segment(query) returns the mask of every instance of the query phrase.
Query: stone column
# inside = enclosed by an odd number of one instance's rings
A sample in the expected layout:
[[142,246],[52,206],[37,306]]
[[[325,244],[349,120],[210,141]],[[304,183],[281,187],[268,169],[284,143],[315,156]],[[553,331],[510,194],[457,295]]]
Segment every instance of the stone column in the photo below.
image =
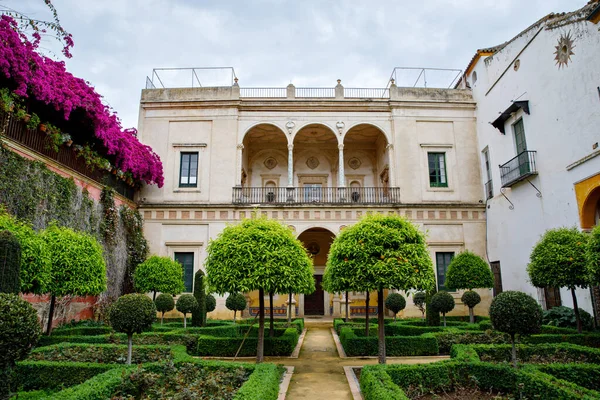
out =
[[395,168],[394,157],[393,144],[390,143],[386,145],[386,148],[388,152],[389,172],[389,187],[395,187],[396,183],[395,182]]
[[237,145],[236,160],[236,173],[237,175],[235,179],[235,183],[237,187],[241,187],[242,185],[242,173],[243,153],[244,145],[240,143],[240,144]]
[[343,151],[344,147],[344,144],[338,144],[339,154],[338,176],[338,188],[344,188],[346,185],[345,181],[344,162],[344,155]]
[[342,316],[341,301],[341,299],[339,294],[335,294],[333,300],[333,315],[332,315],[334,318],[338,318]]
[[294,186],[293,175],[293,144],[289,144],[288,147],[288,187],[291,187],[290,188]]

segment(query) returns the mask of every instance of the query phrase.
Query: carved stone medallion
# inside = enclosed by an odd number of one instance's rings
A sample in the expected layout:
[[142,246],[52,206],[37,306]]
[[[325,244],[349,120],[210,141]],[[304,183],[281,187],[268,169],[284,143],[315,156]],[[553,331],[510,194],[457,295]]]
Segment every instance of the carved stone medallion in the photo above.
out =
[[569,31],[566,35],[562,34],[558,41],[558,45],[554,47],[557,50],[553,53],[557,56],[555,56],[556,64],[559,69],[564,66],[568,66],[568,64],[571,60],[571,55],[574,55],[573,49],[575,48],[574,41],[571,37],[571,32]]
[[264,164],[267,168],[271,170],[277,166],[277,160],[273,157],[267,157],[269,158],[265,159]]
[[320,163],[318,159],[316,157],[312,156],[307,159],[306,164],[310,169],[314,169],[318,167]]
[[351,168],[355,170],[359,168],[361,165],[361,160],[355,157],[352,157],[348,162],[348,164]]

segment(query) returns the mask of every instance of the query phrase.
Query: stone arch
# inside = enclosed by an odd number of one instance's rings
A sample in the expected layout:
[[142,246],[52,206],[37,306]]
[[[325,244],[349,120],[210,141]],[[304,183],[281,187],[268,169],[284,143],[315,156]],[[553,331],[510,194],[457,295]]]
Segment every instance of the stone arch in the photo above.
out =
[[265,178],[271,177],[273,179],[279,177],[278,186],[282,186],[287,175],[288,161],[288,137],[276,124],[268,123],[260,123],[254,125],[245,132],[243,141],[242,158],[241,162],[242,170],[242,175],[246,177],[242,182],[244,187],[261,187]]
[[589,193],[584,202],[582,208],[581,221],[582,229],[590,229],[594,227],[598,222],[598,216],[600,212],[600,187],[597,187]]
[[379,130],[383,135],[386,139],[388,144],[392,143],[391,136],[384,128],[377,124],[372,122],[356,122],[351,125],[347,127],[344,133],[344,135],[342,135],[342,141],[345,140],[345,137],[347,133],[358,126],[363,125],[368,125]]
[[253,130],[257,127],[261,126],[262,125],[271,126],[278,129],[286,138],[289,141],[287,142],[291,141],[287,138],[291,135],[286,134],[286,129],[283,127],[274,122],[270,121],[259,121],[261,122],[256,122],[251,125],[248,127],[246,129],[239,139],[239,143],[244,143],[245,140],[247,135]]
[[344,135],[344,168],[346,181],[354,180],[354,177],[362,182],[362,186],[367,187],[387,187],[391,186],[389,180],[389,172],[391,162],[388,147],[390,143],[384,131],[376,125],[371,123],[357,123],[350,127]]
[[297,134],[308,127],[314,126],[317,127],[323,127],[330,131],[339,143],[341,143],[340,135],[338,133],[335,128],[323,122],[308,122],[296,127],[296,128],[291,138],[291,143],[295,143],[296,138]]

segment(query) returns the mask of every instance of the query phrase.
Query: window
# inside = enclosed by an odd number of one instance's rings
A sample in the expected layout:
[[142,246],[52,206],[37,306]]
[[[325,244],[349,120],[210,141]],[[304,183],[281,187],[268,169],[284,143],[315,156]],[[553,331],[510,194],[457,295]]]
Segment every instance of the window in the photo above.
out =
[[180,178],[179,187],[197,187],[198,165],[198,152],[181,152],[180,174]]
[[430,187],[448,187],[447,177],[446,172],[446,168],[445,153],[428,153],[429,178],[430,182]]
[[174,255],[174,259],[182,265],[184,273],[184,280],[185,292],[192,292],[193,288],[194,264],[194,252],[175,252]]
[[495,261],[490,263],[490,265],[494,278],[493,297],[494,295],[494,297],[503,292],[502,281],[500,263],[499,261]]
[[485,187],[486,199],[489,199],[493,197],[493,188],[491,170],[489,156],[489,152],[487,148],[481,153],[483,153],[483,157],[484,165],[486,173],[486,180]]
[[438,291],[447,290],[444,284],[445,284],[446,272],[449,265],[454,256],[454,252],[436,252],[436,264],[438,283]]
[[544,292],[545,304],[545,309],[550,310],[551,308],[558,307],[562,305],[561,297],[559,288],[551,287],[543,287]]
[[523,176],[531,171],[529,154],[527,152],[527,147],[524,129],[523,120],[519,119],[513,126],[516,151],[518,158],[520,176]]

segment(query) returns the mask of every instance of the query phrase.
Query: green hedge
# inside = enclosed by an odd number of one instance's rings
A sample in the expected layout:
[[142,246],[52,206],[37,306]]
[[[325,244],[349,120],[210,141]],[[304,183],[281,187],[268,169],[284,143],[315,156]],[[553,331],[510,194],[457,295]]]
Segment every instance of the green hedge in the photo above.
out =
[[[439,354],[439,348],[435,337],[423,335],[424,336],[386,336],[386,354],[389,356],[412,356],[435,355]],[[340,336],[340,341],[345,351],[347,356],[376,356],[378,353],[378,338],[374,336],[365,337],[360,335],[361,331],[346,327],[342,329]]]
[[[230,337],[225,337],[202,335],[199,336],[195,355],[202,356],[225,357],[234,357],[243,340],[243,335],[239,335]],[[296,328],[288,328],[286,329],[275,329],[276,336],[272,338],[268,337],[268,330],[265,330],[264,347],[264,354],[267,356],[290,356],[298,343],[299,335]],[[258,340],[255,335],[250,335],[245,339],[243,347],[238,355],[239,357],[252,356],[256,355],[257,342]]]
[[[78,362],[93,362],[107,364],[116,364],[125,363],[127,355],[127,345],[103,344],[60,343],[54,345],[37,348],[31,351],[27,361],[47,361]],[[132,356],[132,363],[141,363],[143,359],[151,358],[155,358],[156,361],[174,358],[172,350],[170,346],[146,345],[139,345],[134,348]],[[93,360],[87,360],[84,358],[93,358]]]
[[541,334],[565,334],[567,335],[572,334],[578,334],[578,331],[575,329],[559,327],[548,325],[542,325],[541,330]]
[[278,397],[280,380],[283,373],[284,369],[273,364],[265,363],[257,364],[254,371],[238,391],[235,396],[235,400],[276,400]]
[[58,389],[77,385],[97,375],[118,367],[120,365],[110,364],[67,362],[39,361],[19,361],[14,369],[13,380],[11,387],[19,388],[28,391],[46,389]]
[[600,334],[566,334],[542,334],[540,335],[533,335],[521,338],[522,343],[530,344],[553,343],[570,343],[589,347],[600,348]]
[[535,367],[540,371],[561,379],[571,382],[588,389],[600,391],[600,365],[588,364],[555,364],[557,363],[537,366]]
[[494,331],[462,331],[455,328],[451,328],[441,332],[430,333],[436,338],[440,350],[440,354],[449,354],[452,345],[457,344],[503,344],[510,343],[510,338],[508,335]]
[[[600,349],[593,348],[567,343],[555,343],[551,344],[516,345],[518,362],[551,363],[557,362],[566,363],[592,363],[596,364],[600,363]],[[503,362],[509,362],[511,359],[511,345],[469,345],[479,356],[482,361]],[[451,354],[454,354],[455,346],[465,346],[463,345],[456,345],[452,347]]]
[[66,389],[46,398],[46,400],[105,400],[111,397],[116,386],[118,386],[121,382],[123,374],[133,370],[137,367],[119,367],[95,376],[79,385]]
[[87,326],[82,326],[80,327],[73,327],[57,328],[52,331],[52,334],[59,336],[93,336],[107,334],[114,332],[111,326],[93,326],[95,327]]
[[393,382],[391,378],[386,372],[385,368],[381,366],[366,366],[362,368],[360,378],[360,384],[362,395],[365,400],[409,400],[401,389]]

